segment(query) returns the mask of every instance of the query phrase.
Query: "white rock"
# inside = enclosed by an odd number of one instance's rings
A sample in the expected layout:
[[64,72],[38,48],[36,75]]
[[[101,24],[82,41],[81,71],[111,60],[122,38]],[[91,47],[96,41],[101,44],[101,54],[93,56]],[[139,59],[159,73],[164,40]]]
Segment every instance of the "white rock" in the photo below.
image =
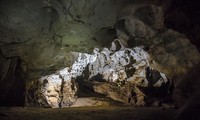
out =
[[[53,107],[58,107],[61,98],[59,98],[59,90],[56,90],[61,88],[62,84],[62,82],[65,82],[65,88],[65,94],[69,97],[65,97],[67,102],[66,98],[67,99],[74,101],[75,97],[69,95],[67,92],[71,92],[73,96],[74,95],[76,94],[77,90],[73,91],[73,89],[69,87],[72,85],[72,84],[71,80],[77,77],[82,75],[86,67],[88,66],[89,70],[89,79],[99,74],[102,75],[102,79],[103,79],[110,82],[116,82],[117,80],[121,81],[125,80],[130,81],[138,86],[148,87],[148,81],[146,78],[146,67],[149,67],[149,61],[150,57],[148,53],[144,51],[142,47],[136,47],[132,49],[128,48],[126,48],[121,44],[119,40],[115,40],[112,44],[111,49],[105,48],[101,51],[100,52],[98,48],[93,49],[93,54],[81,53],[72,52],[72,54],[78,56],[77,59],[70,68],[67,67],[59,71],[55,74],[50,75],[42,77],[41,77],[40,81],[48,80],[47,81],[48,86],[44,86],[43,90],[47,100],[49,104]],[[154,86],[156,87],[160,87],[163,83],[167,83],[168,80],[166,76],[162,73],[160,73],[161,77]],[[127,79],[126,66],[129,65],[129,68],[135,68],[135,73]],[[116,51],[116,43],[120,44],[121,48]],[[55,98],[50,98],[53,96]],[[50,93],[47,92],[50,90]]]

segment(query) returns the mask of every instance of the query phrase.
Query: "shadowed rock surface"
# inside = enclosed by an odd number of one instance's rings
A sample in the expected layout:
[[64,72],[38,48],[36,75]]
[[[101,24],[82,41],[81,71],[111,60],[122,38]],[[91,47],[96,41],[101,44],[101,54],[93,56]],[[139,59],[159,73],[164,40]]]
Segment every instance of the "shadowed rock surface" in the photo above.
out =
[[[28,0],[0,0],[0,106],[16,106],[60,108],[74,106],[102,106],[123,105],[146,106],[162,106],[166,108],[174,108],[173,104],[180,109],[177,119],[187,118],[189,119],[187,115],[192,114],[196,115],[196,111],[190,110],[199,106],[199,84],[198,69],[194,66],[199,66],[200,58],[199,50],[200,46],[200,38],[198,33],[200,32],[200,12],[199,8],[200,2],[188,0],[167,0],[163,1],[159,0]],[[142,110],[151,112],[154,108],[145,108]],[[116,108],[120,111],[124,108]],[[2,113],[3,117],[8,113]],[[50,109],[42,109],[47,111]]]

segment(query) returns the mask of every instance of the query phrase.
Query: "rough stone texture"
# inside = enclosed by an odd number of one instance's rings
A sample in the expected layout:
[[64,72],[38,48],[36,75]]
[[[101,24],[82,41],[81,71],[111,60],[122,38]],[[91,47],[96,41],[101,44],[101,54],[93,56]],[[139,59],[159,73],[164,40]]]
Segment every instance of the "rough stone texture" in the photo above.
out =
[[[63,107],[68,107],[72,105],[76,100],[77,98],[78,86],[75,82],[75,81],[70,78],[68,78],[67,73],[64,68],[64,70],[60,71],[55,74],[45,76],[39,79],[35,85],[35,83],[31,85],[28,89],[28,93],[26,104],[27,102],[27,106],[31,106],[31,104],[38,104],[38,106],[43,107],[50,107],[54,108]],[[33,96],[29,96],[29,94],[34,94]]]
[[94,87],[94,91],[98,93],[104,94],[108,97],[113,99],[114,100],[122,102],[128,104],[126,103],[131,104],[137,106],[145,106],[145,102],[144,97],[145,99],[145,93],[144,93],[135,85],[133,85],[129,83],[127,83],[123,85],[119,86],[115,84],[105,83],[98,83],[93,86]]
[[106,106],[110,105],[110,101],[107,101],[103,99],[98,99],[94,97],[88,97],[86,98],[78,98],[77,101],[70,107],[78,107],[93,106]]
[[[153,60],[150,62],[150,66],[166,74],[171,80],[176,78],[188,71],[188,69],[198,64],[200,60],[199,53],[195,46],[191,44],[189,39],[184,35],[174,30],[168,29],[163,26],[164,20],[164,12],[160,6],[150,5],[143,5],[139,6],[135,6],[132,10],[130,7],[125,7],[123,11],[130,11],[125,14],[121,14],[119,18],[124,19],[121,23],[116,26],[118,39],[119,38],[122,42],[126,46],[132,47],[140,45],[144,45],[150,55]],[[143,14],[138,14],[140,13],[148,14],[148,16],[143,16]]]
[[[143,45],[146,47],[151,59],[150,66],[161,72],[166,74],[166,76],[172,81],[170,82],[174,84],[175,88],[174,96],[176,96],[177,98],[173,98],[175,99],[179,99],[176,101],[180,101],[176,104],[183,104],[186,98],[178,98],[179,97],[177,96],[182,96],[182,90],[178,90],[177,85],[177,81],[181,81],[180,80],[176,80],[183,76],[181,75],[187,74],[188,71],[199,63],[200,59],[199,53],[196,47],[190,43],[190,40],[184,35],[176,31],[169,29],[164,28],[161,24],[159,29],[151,29],[155,33],[152,38],[147,39],[143,37],[138,38],[138,36],[134,36],[138,33],[136,25],[133,25],[136,27],[128,27],[131,26],[130,22],[126,20],[128,18],[128,19],[134,19],[130,21],[134,22],[136,23],[131,23],[134,24],[138,23],[140,32],[141,30],[140,35],[144,34],[146,36],[145,34],[147,30],[144,26],[151,28],[150,23],[149,25],[147,21],[146,22],[140,18],[139,18],[142,22],[139,24],[138,19],[138,17],[132,17],[130,14],[127,18],[127,14],[124,22],[124,28],[120,30],[118,37],[128,42],[128,45],[132,47],[138,45]],[[159,20],[163,20],[163,14],[162,12],[158,10],[156,14],[151,14],[151,19],[155,18],[155,15],[159,15],[161,16],[156,16]],[[152,11],[148,9],[152,8],[155,9],[160,8],[156,6],[152,6],[150,7],[144,7],[142,8],[142,12],[149,12]],[[194,83],[192,83],[188,86],[193,86]],[[164,23],[164,21],[160,22],[160,21],[157,23]],[[131,14],[135,13],[133,11]],[[144,19],[146,20],[151,20],[149,19]],[[133,14],[135,15],[137,16],[137,14]],[[180,13],[175,13],[178,14]],[[197,91],[199,90],[194,90]]]
[[[42,93],[42,96],[44,96],[48,104],[52,107],[58,107],[71,106],[76,99],[77,91],[77,87],[75,83],[73,83],[72,79],[75,78],[75,79],[79,76],[83,76],[85,80],[98,81],[106,81],[114,84],[105,83],[95,84],[93,88],[95,92],[108,95],[106,96],[114,100],[126,103],[132,102],[128,99],[133,99],[133,103],[138,106],[145,106],[145,97],[152,97],[142,91],[140,87],[153,89],[162,87],[164,85],[168,85],[164,88],[159,90],[160,92],[164,91],[162,100],[167,95],[169,84],[166,84],[169,82],[165,74],[159,72],[149,67],[149,54],[142,49],[142,47],[137,47],[132,49],[124,47],[119,40],[115,40],[112,44],[110,49],[105,48],[100,52],[96,47],[93,54],[81,53],[71,53],[78,56],[77,60],[74,62],[70,68],[65,68],[61,70],[56,74],[51,74],[50,76],[46,76],[39,79],[39,85],[43,84],[38,92]],[[128,73],[131,72],[132,74]]]
[[150,46],[151,48],[150,49],[152,57],[154,60],[151,65],[153,66],[164,73],[171,79],[173,79],[173,77],[180,76],[186,72],[190,68],[198,64],[200,57],[199,58],[199,53],[195,47],[196,46],[191,45],[188,39],[184,36],[179,33],[172,30],[167,30],[160,34],[161,36],[155,39],[154,41],[161,42],[154,45]]
[[[125,56],[125,51],[119,51],[121,44],[126,48],[126,52],[133,48],[136,50],[139,46],[144,46],[143,48],[149,55],[149,59],[148,66],[166,75],[176,87],[176,79],[186,73],[189,69],[198,64],[200,57],[196,47],[190,43],[190,40],[184,35],[174,30],[169,29],[164,26],[164,23],[171,23],[166,20],[171,20],[176,23],[176,18],[170,19],[178,14],[185,22],[171,28],[179,28],[185,23],[186,28],[191,28],[190,22],[191,18],[187,18],[188,14],[183,11],[177,10],[171,14],[167,9],[167,4],[163,4],[160,0],[127,0],[126,2],[123,0],[63,0],[20,0],[16,1],[10,0],[1,0],[0,4],[0,49],[3,59],[2,66],[3,70],[0,84],[4,92],[11,88],[13,84],[16,80],[12,81],[8,76],[16,76],[11,72],[7,72],[8,69],[14,69],[17,64],[9,64],[9,61],[15,61],[15,57],[20,60],[21,71],[18,73],[24,75],[18,79],[22,80],[26,80],[26,88],[33,87],[31,92],[27,89],[27,96],[37,88],[37,80],[42,76],[50,75],[58,70],[68,67],[70,73],[70,78],[79,76],[86,69],[90,69],[91,73],[85,75],[91,78],[99,73],[103,75],[104,79],[108,81],[114,81],[118,79],[122,82],[125,78],[129,81],[134,80],[134,84],[139,84],[144,87],[146,82],[142,85],[143,77],[140,76],[145,76],[145,71],[147,63],[139,62],[137,68],[125,67],[129,62],[122,58],[119,63],[116,64],[107,58],[108,54],[114,54],[111,58],[116,58],[114,55]],[[84,53],[92,53],[92,50],[96,51],[95,55],[99,54],[98,58],[93,64],[97,66],[87,66],[89,59],[89,54],[81,54]],[[189,38],[193,37],[198,40],[198,35],[199,27],[195,23],[192,28],[192,32],[188,34]],[[119,39],[120,43],[108,50],[103,47],[110,48],[110,45],[115,38]],[[82,56],[88,58],[80,64],[71,65]],[[118,66],[115,71],[109,69],[103,66],[107,64],[114,64],[109,66]],[[11,86],[3,86],[5,81]],[[9,96],[7,91],[3,96]],[[192,41],[198,45],[199,41]],[[57,99],[51,99],[56,103]],[[136,61],[131,60],[133,65]],[[170,4],[170,0],[165,2]],[[1,97],[5,102],[5,97]],[[80,68],[79,72],[75,72]],[[71,68],[68,66],[72,66],[72,73]],[[31,94],[29,96],[35,96]],[[102,63],[102,61],[107,63]]]
[[114,99],[114,100],[126,103],[128,102],[127,99],[128,101],[127,97],[126,92],[127,94],[127,89],[125,87],[120,89],[117,85],[115,85],[108,83],[97,83],[93,86],[94,88],[94,90],[95,92],[107,95],[107,97]]

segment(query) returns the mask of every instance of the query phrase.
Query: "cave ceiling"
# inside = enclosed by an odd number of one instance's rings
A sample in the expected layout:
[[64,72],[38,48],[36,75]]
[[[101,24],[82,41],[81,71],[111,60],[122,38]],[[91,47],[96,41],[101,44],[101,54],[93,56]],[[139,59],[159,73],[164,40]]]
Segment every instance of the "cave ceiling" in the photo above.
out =
[[[174,1],[170,0],[163,1],[159,0],[73,0],[16,0],[2,0],[0,3],[0,46],[1,74],[5,74],[0,77],[0,84],[7,80],[9,84],[10,76],[15,75],[16,71],[20,71],[25,80],[35,80],[43,75],[47,75],[59,70],[72,66],[78,58],[77,54],[71,54],[75,52],[77,53],[94,54],[94,50],[98,47],[99,51],[103,51],[107,48],[112,51],[112,43],[116,38],[123,47],[132,49],[139,46],[145,50],[149,56],[149,66],[164,73],[168,78],[172,79],[182,74],[187,72],[188,69],[198,64],[200,60],[199,51],[199,34],[198,36],[199,27],[198,18],[194,19],[194,15],[199,15],[196,11],[192,16],[191,11],[193,10],[191,6],[186,6],[187,2],[181,5],[179,0]],[[188,11],[184,10],[188,7]]]

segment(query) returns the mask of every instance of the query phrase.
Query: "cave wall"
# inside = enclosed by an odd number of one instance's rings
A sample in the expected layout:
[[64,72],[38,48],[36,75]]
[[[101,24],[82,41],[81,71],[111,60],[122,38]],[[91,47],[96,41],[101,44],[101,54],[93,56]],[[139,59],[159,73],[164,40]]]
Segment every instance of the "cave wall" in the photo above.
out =
[[[185,7],[187,3],[180,0],[178,2],[169,0],[164,1],[158,0],[151,0],[147,1],[143,0],[74,0],[33,0],[29,1],[25,0],[20,0],[16,1],[12,0],[2,0],[0,3],[0,42],[1,60],[2,58],[1,68],[5,68],[6,70],[2,69],[1,78],[2,91],[7,91],[15,82],[21,86],[25,85],[29,86],[40,77],[53,73],[61,68],[70,67],[78,57],[70,53],[72,51],[84,53],[92,53],[93,49],[97,48],[101,49],[105,47],[110,47],[112,41],[117,37],[125,47],[132,48],[138,46],[143,46],[148,53],[150,54],[151,58],[150,66],[166,74],[170,80],[174,80],[178,77],[181,76],[200,61],[200,57],[197,48],[199,48],[198,31],[198,18],[193,17],[199,12],[195,12],[193,16],[191,13],[198,7],[193,7],[194,3],[188,4],[189,7]],[[5,96],[9,96],[7,92],[2,92],[1,99],[5,101]],[[15,69],[11,72],[4,72],[8,69]],[[4,86],[4,82],[9,85],[8,87]],[[22,78],[17,74],[23,74]],[[187,8],[191,8],[188,13]],[[182,18],[181,21],[177,18]],[[17,68],[14,66],[21,66]],[[14,71],[19,71],[21,69],[19,73]],[[13,80],[11,76],[15,77]],[[21,91],[20,95],[23,96]]]
[[200,50],[200,41],[198,33],[199,33],[199,27],[200,19],[199,17],[200,13],[199,6],[200,4],[198,0],[192,0],[194,1],[186,0],[173,0],[171,3],[171,4],[166,11],[165,16],[165,25],[168,27],[178,31],[187,35],[191,42],[196,45],[198,50]]
[[6,58],[0,54],[0,75],[0,96],[0,106],[24,106],[25,100],[25,90],[26,92],[25,85],[25,81],[23,78],[22,70],[21,67],[21,63],[20,59],[16,57],[10,58]]

